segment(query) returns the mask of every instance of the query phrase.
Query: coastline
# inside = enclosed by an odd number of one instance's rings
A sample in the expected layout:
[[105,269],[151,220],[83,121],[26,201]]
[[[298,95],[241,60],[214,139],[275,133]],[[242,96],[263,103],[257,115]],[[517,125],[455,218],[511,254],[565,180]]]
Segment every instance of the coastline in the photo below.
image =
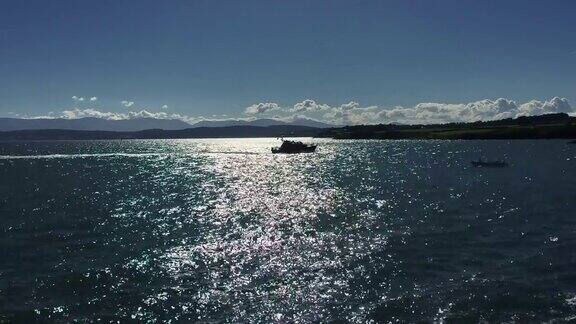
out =
[[86,140],[137,139],[173,139],[196,138],[253,138],[276,137],[308,137],[342,139],[380,139],[384,140],[405,139],[438,140],[478,140],[547,139],[576,139],[576,118],[563,113],[481,122],[419,125],[401,125],[393,124],[363,125],[327,128],[320,128],[304,126],[241,126],[188,128],[179,130],[172,130],[152,129],[137,131],[111,131],[56,129],[36,129],[5,131],[0,131],[0,140]]

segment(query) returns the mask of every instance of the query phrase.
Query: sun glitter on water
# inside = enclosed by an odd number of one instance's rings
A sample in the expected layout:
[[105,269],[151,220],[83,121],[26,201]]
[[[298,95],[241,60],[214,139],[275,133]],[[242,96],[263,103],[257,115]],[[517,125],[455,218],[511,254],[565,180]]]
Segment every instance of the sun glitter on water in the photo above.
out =
[[231,311],[237,321],[247,317],[262,318],[284,318],[312,320],[328,315],[331,310],[327,306],[343,298],[351,299],[348,284],[349,274],[345,270],[351,262],[369,254],[372,249],[385,243],[384,237],[361,237],[352,230],[346,234],[320,229],[317,225],[329,219],[338,219],[337,203],[345,198],[329,175],[330,160],[334,160],[334,153],[329,151],[314,155],[272,155],[254,151],[255,144],[263,141],[251,140],[242,143],[223,143],[211,148],[220,153],[209,153],[203,171],[213,175],[212,180],[204,183],[204,189],[213,197],[193,215],[202,229],[202,240],[170,249],[164,257],[168,271],[183,283],[203,272],[203,286],[195,294],[195,303],[202,313],[212,316],[227,305],[233,305]]

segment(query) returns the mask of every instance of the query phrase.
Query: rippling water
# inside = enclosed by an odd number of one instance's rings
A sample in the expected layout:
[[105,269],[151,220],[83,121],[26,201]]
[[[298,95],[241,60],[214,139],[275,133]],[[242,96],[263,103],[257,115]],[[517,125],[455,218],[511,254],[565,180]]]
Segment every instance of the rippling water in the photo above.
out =
[[[347,321],[351,322],[438,321],[469,322],[569,320],[576,318],[576,148],[561,141],[344,141],[318,140],[318,153],[297,155],[270,155],[275,139],[220,139],[216,140],[178,140],[18,142],[0,142],[0,320],[93,321],[155,321],[276,322]],[[481,155],[490,158],[506,157],[512,164],[508,169],[473,169],[467,164]]]

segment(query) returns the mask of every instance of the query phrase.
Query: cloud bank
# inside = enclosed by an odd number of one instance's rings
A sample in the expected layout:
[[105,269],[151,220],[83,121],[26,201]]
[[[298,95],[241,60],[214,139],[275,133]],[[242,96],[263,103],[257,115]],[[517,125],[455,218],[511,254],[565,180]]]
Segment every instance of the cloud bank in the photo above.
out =
[[57,118],[74,119],[90,117],[99,118],[110,120],[120,120],[142,118],[169,119],[176,119],[191,123],[195,123],[206,118],[202,117],[194,117],[178,114],[171,114],[164,112],[152,112],[147,110],[131,111],[126,113],[120,112],[109,112],[103,111],[93,108],[79,109],[81,108],[73,108],[75,109],[65,110],[58,115],[52,115],[48,118]]
[[303,101],[298,103],[297,103],[292,107],[291,111],[300,113],[305,112],[314,112],[327,110],[331,109],[329,108],[331,107],[325,104],[318,104],[315,100],[307,99]]
[[[525,103],[519,104],[512,100],[501,98],[494,100],[488,99],[466,103],[436,103],[432,102],[420,103],[411,107],[402,107],[384,108],[376,106],[370,106],[362,107],[359,103],[352,101],[336,106],[318,103],[314,100],[308,99],[297,103],[291,107],[279,108],[280,104],[274,103],[256,104],[249,107],[258,107],[262,105],[273,105],[278,110],[287,114],[294,113],[299,113],[307,117],[333,124],[345,125],[393,123],[412,124],[428,124],[458,122],[470,122],[502,119],[561,112],[568,113],[575,112],[566,98],[555,97],[547,101],[533,100]],[[265,114],[267,110],[250,109],[250,115]]]
[[[177,119],[193,124],[205,120],[253,120],[259,118],[271,118],[284,121],[305,120],[336,125],[383,124],[426,124],[485,121],[562,112],[571,114],[575,113],[573,108],[566,98],[555,97],[549,100],[533,100],[520,104],[512,100],[501,98],[493,100],[487,99],[465,103],[442,103],[426,102],[407,107],[398,106],[390,108],[375,106],[363,106],[359,103],[354,101],[338,105],[331,105],[308,99],[296,103],[290,106],[283,106],[275,102],[264,102],[251,105],[244,109],[245,118],[221,116],[204,117],[200,116],[189,116],[181,114],[167,112],[168,105],[163,105],[160,111],[156,112],[145,109],[119,112],[103,111],[97,108],[77,107],[64,110],[59,113],[51,113],[47,116],[21,117],[26,118],[64,118],[71,119],[91,117],[116,120],[140,118]],[[125,100],[120,103],[126,108],[134,109],[134,102]],[[80,104],[87,99],[73,95],[72,99]],[[92,97],[86,100],[95,103],[99,98]]]
[[264,113],[270,111],[279,109],[281,107],[276,103],[267,102],[265,103],[261,103],[255,104],[250,106],[245,109],[245,114],[250,115],[255,115]]

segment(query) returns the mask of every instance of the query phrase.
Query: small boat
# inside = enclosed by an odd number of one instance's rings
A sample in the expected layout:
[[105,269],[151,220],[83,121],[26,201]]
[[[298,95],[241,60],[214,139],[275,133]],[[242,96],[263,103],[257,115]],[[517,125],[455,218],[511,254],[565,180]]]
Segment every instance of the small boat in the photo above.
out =
[[497,168],[502,168],[510,166],[507,162],[503,161],[482,161],[482,159],[477,160],[479,161],[471,161],[472,166],[477,167]]
[[281,146],[276,148],[272,148],[272,153],[283,153],[287,154],[302,153],[311,153],[315,151],[317,146],[311,144],[307,144],[297,141],[286,140],[282,140]]

